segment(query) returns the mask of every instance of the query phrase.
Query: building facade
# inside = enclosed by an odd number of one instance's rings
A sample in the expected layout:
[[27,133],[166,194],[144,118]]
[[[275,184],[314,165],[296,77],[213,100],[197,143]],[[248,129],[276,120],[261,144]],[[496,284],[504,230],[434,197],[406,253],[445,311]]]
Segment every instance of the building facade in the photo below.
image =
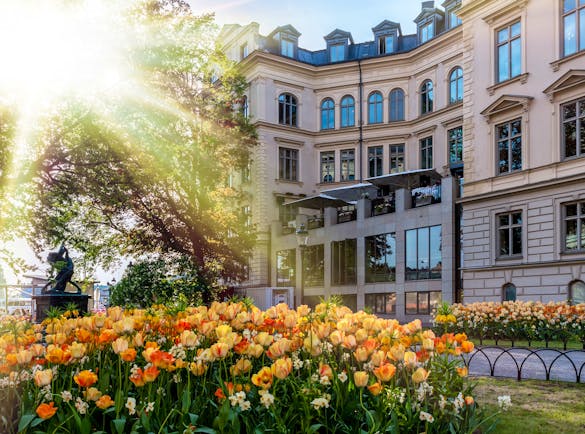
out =
[[[229,58],[239,61],[250,86],[241,107],[256,126],[260,141],[253,154],[249,184],[243,185],[251,197],[250,216],[259,238],[250,262],[250,279],[242,287],[249,295],[264,296],[266,305],[281,300],[314,304],[321,297],[341,295],[348,306],[404,320],[427,316],[438,301],[468,301],[512,299],[577,300],[585,290],[585,165],[581,156],[585,154],[585,69],[585,7],[582,1],[448,0],[438,8],[426,0],[416,18],[417,34],[403,35],[399,24],[386,19],[372,29],[372,41],[356,43],[348,31],[336,29],[324,37],[325,49],[313,52],[299,47],[299,31],[287,24],[263,37],[257,24],[224,26],[220,39]],[[301,228],[308,231],[307,247],[299,246],[294,232]]]

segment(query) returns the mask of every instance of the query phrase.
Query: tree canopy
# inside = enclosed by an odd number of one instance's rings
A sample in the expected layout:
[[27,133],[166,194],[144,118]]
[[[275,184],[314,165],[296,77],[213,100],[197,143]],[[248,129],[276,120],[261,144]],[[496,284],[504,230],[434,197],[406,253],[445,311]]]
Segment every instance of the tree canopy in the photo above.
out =
[[127,49],[127,59],[132,79],[112,95],[65,99],[56,111],[38,131],[25,188],[19,199],[25,205],[13,222],[38,251],[64,241],[81,253],[89,263],[107,265],[121,255],[138,256],[150,254],[187,258],[201,279],[208,283],[238,281],[245,273],[245,258],[255,240],[240,210],[248,198],[227,182],[229,176],[247,169],[251,147],[257,142],[254,130],[237,108],[247,84],[234,67],[214,45],[215,28],[212,16],[193,16],[185,2],[178,0],[136,2],[123,19],[134,42]]

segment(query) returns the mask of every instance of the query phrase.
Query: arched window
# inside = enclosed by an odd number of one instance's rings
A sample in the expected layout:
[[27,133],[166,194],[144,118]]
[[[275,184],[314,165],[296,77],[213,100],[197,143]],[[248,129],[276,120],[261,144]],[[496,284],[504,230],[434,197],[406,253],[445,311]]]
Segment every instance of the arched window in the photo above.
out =
[[453,69],[449,77],[449,102],[452,104],[463,100],[463,73],[462,68],[458,67]]
[[390,106],[389,119],[392,123],[392,121],[404,121],[404,94],[403,89],[397,88],[390,91]]
[[434,97],[433,92],[433,84],[431,80],[427,80],[421,85],[420,92],[421,97],[420,100],[421,104],[420,107],[420,111],[421,115],[424,114],[429,113],[433,111],[433,101]]
[[342,98],[341,103],[341,127],[353,127],[355,124],[355,106],[354,97],[347,95]]
[[321,104],[321,130],[329,129],[333,129],[335,126],[334,120],[335,118],[335,106],[333,100],[327,97]]
[[297,126],[297,101],[296,97],[288,93],[284,93],[279,96],[278,100],[279,110],[279,123],[285,125],[293,126]]
[[585,303],[585,282],[578,280],[572,282],[569,286],[569,300],[572,304],[576,304]]
[[502,300],[505,301],[516,301],[516,286],[511,283],[506,283],[502,288]]
[[249,117],[249,105],[248,98],[247,96],[243,96],[241,106],[241,112],[244,117],[247,118]]
[[379,123],[383,122],[383,98],[381,93],[376,91],[371,94],[368,98],[368,123],[371,124]]

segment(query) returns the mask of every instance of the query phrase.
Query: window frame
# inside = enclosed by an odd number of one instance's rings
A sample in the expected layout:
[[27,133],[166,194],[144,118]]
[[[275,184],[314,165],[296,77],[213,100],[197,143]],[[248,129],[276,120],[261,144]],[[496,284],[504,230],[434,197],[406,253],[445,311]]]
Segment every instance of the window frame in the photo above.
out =
[[[377,124],[383,123],[384,119],[383,100],[384,99],[382,93],[379,91],[372,91],[368,96],[368,124],[372,125]],[[379,100],[377,99],[374,101],[371,99],[375,97],[379,97]],[[374,107],[375,113],[373,110]]]
[[[364,260],[365,264],[364,269],[364,280],[365,284],[373,284],[383,282],[396,282],[396,276],[397,248],[396,234],[389,232],[364,237]],[[371,270],[372,266],[369,266],[369,258],[373,258],[378,261],[380,258],[384,258],[383,262],[378,265],[394,271],[386,273],[375,272]],[[385,242],[384,251],[382,254],[377,250],[376,245],[377,242]],[[393,245],[389,245],[388,239],[393,239]],[[393,264],[388,262],[388,257],[393,260]],[[384,237],[384,240],[383,240],[379,237]],[[383,276],[387,276],[387,278],[383,278]],[[391,251],[388,254],[387,250]]]
[[[357,238],[352,238],[343,240],[331,242],[331,284],[336,285],[357,285]],[[351,248],[348,244],[353,244],[353,264],[348,249],[351,253]],[[343,261],[340,259],[343,253]],[[348,266],[348,262],[352,263]],[[353,272],[351,271],[353,267]]]
[[[563,160],[567,160],[584,157],[585,155],[585,137],[581,137],[581,130],[585,128],[585,96],[560,104],[559,112],[560,114],[560,133],[561,135],[560,140],[562,148],[561,151],[561,156]],[[565,125],[571,122],[575,122],[575,155],[567,156],[567,149],[565,129]],[[575,116],[571,118],[567,121],[565,118],[565,107],[573,104],[575,105]],[[583,151],[581,148],[581,140],[583,143]]]
[[[585,2],[581,5],[579,0],[575,0],[575,6],[566,12],[564,4],[566,0],[560,0],[560,17],[561,39],[561,58],[572,56],[585,50],[585,34],[581,34],[581,30],[585,31],[585,24],[580,22],[585,19]],[[566,18],[574,14],[575,42],[575,50],[571,52],[567,53],[566,36]]]
[[[323,287],[324,285],[325,270],[324,255],[324,244],[316,244],[314,245],[309,245],[301,249],[302,273],[303,285],[306,287]],[[309,258],[310,255],[315,255],[317,260],[311,260],[314,258]],[[315,280],[309,280],[309,278],[315,278]],[[321,274],[318,277],[317,274]]]
[[391,90],[389,94],[389,122],[399,122],[405,120],[405,94],[402,88],[397,87]]
[[[405,302],[404,307],[405,311],[405,315],[430,315],[434,308],[431,301],[431,293],[435,294],[439,294],[439,298],[435,301],[434,305],[437,306],[441,303],[442,297],[442,291],[405,291]],[[409,294],[416,294],[417,301],[416,306],[416,311],[409,311],[408,306],[407,299]],[[421,307],[421,296],[426,297],[426,302],[427,308],[423,310]]]
[[[396,315],[396,292],[386,292],[384,293],[368,293],[364,294],[364,307],[371,309],[373,314],[384,315]],[[384,306],[384,309],[376,309],[380,305]],[[387,310],[388,306],[391,306],[390,310]],[[381,298],[381,302],[377,301]]]
[[[495,53],[495,83],[497,84],[506,82],[522,75],[523,67],[523,57],[522,34],[522,19],[518,18],[507,24],[500,27],[495,30],[495,37],[494,41]],[[500,54],[500,47],[506,46],[507,44],[507,50],[506,55],[508,62],[507,76],[504,78],[500,78],[500,63],[501,59]],[[513,75],[513,63],[512,42],[518,40],[519,40],[519,47],[520,51],[518,60],[519,64],[519,71]],[[508,36],[506,40],[501,43],[498,39],[498,34],[504,30],[508,30]],[[517,24],[520,24],[520,29],[517,35],[512,36],[512,27]]]
[[[405,147],[404,143],[400,144],[391,144],[389,151],[389,167],[390,173],[398,173],[402,172],[406,170]],[[401,157],[402,163],[402,169],[399,168],[398,162]],[[401,147],[403,151],[397,152],[397,148]]]
[[[516,209],[514,210],[508,211],[495,214],[495,230],[496,238],[495,242],[496,254],[496,259],[501,260],[516,259],[523,258],[524,254],[524,240],[525,236],[524,231],[524,210],[520,209]],[[501,254],[501,239],[500,234],[502,231],[507,232],[508,254]],[[519,229],[520,235],[520,253],[513,252],[514,238],[514,229]],[[508,219],[508,224],[500,224],[500,218],[507,215]],[[520,214],[520,223],[514,223],[514,215]]]
[[[285,57],[293,58],[295,57],[296,43],[294,40],[286,37],[281,37],[280,42],[280,54]],[[290,50],[290,55],[289,52],[289,48]]]
[[[355,149],[340,149],[340,181],[343,182],[350,181],[354,181],[356,176],[355,155]],[[344,172],[344,162],[348,162],[346,170]],[[347,157],[348,153],[351,153],[351,158]],[[353,164],[350,163],[353,162]]]
[[[392,54],[395,50],[395,36],[394,32],[389,34],[386,34],[378,36],[377,46],[378,50],[378,55]],[[389,45],[388,43],[388,39],[392,40],[390,46],[391,47],[390,52],[388,49]]]
[[[513,283],[509,282],[502,286],[501,291],[502,298],[502,302],[509,301],[516,301],[517,299],[517,287]],[[512,288],[514,292],[513,291],[513,296],[512,298],[508,298],[508,293],[507,288]]]
[[249,54],[249,46],[247,42],[244,42],[244,43],[240,45],[240,60],[244,60]]
[[424,138],[419,139],[419,147],[420,169],[432,169],[434,161],[433,150],[433,136],[422,137]]
[[[278,168],[278,179],[282,181],[288,181],[299,182],[299,162],[300,154],[299,149],[279,146],[278,149],[278,159],[279,163]],[[290,173],[290,176],[287,176],[287,173]]]
[[[333,183],[336,181],[335,176],[335,151],[321,151],[319,155],[320,171],[320,177],[319,179],[320,183]],[[326,176],[329,176],[328,180],[325,180]],[[327,170],[324,173],[324,167]]]
[[279,95],[277,99],[278,103],[278,124],[293,127],[298,127],[298,100],[296,96],[288,92],[284,92]]
[[[296,249],[283,249],[276,252],[276,287],[292,287],[296,286]],[[293,262],[291,266],[283,269],[279,268],[280,262],[280,258],[284,256],[281,253],[287,252],[287,255],[293,255],[292,256],[292,262]],[[288,270],[288,280],[281,282],[280,280],[282,273]],[[288,257],[289,261],[291,258],[290,256]]]
[[[341,62],[345,60],[346,60],[346,44],[342,43],[338,43],[334,44],[330,44],[329,47],[329,59],[331,63]],[[340,58],[335,57],[334,54],[341,54]]]
[[[436,36],[435,31],[435,21],[434,17],[430,19],[422,22],[418,25],[419,31],[419,43],[424,44],[432,39]],[[429,36],[429,29],[431,29],[431,33]]]
[[332,98],[326,98],[322,100],[320,107],[320,120],[321,130],[328,130],[335,129],[335,104]]
[[[449,74],[449,104],[455,104],[463,101],[464,90],[463,69],[459,66],[455,66]],[[453,86],[455,86],[455,97],[453,94]],[[458,72],[457,76],[453,76]]]
[[[496,176],[502,176],[521,171],[524,169],[524,163],[523,158],[524,154],[523,150],[524,144],[524,119],[521,115],[520,117],[516,117],[494,125],[495,150],[496,156]],[[512,140],[520,137],[520,167],[516,169],[512,169],[513,154],[512,147]],[[500,165],[500,143],[505,140],[507,143],[507,152],[508,170],[502,172]],[[499,137],[499,133],[498,129],[504,126],[507,126],[510,132],[506,138],[501,140]],[[519,121],[520,125],[520,134],[513,135],[511,134],[512,128],[512,124]]]
[[[572,281],[571,281],[568,286],[568,300],[571,305],[574,305],[582,303],[585,303],[585,283],[583,280],[577,279]],[[580,284],[584,286],[583,289],[583,297],[581,302],[576,304],[575,300],[574,293],[574,285],[578,285],[576,284]]]
[[[375,146],[369,146],[367,149],[368,155],[367,153],[368,159],[368,177],[370,178],[384,175],[384,166],[383,162],[384,150],[384,146],[380,145]],[[376,165],[372,166],[371,159],[376,159]],[[380,173],[378,173],[378,166],[377,162],[379,161]],[[375,174],[371,171],[372,167],[374,167]],[[378,151],[380,148],[382,152],[378,153]],[[372,154],[373,149],[376,151]]]
[[[405,281],[430,280],[442,279],[442,264],[443,238],[442,225],[432,225],[434,226],[419,227],[405,230],[405,235],[404,250],[405,254],[404,258],[405,274]],[[441,256],[440,261],[441,267],[439,271],[432,272],[431,269],[432,247],[431,233],[433,228],[440,228],[440,238],[439,251]],[[409,246],[408,242],[409,234],[414,232],[416,236],[415,240],[416,254],[416,270],[408,272],[409,250]],[[419,232],[423,230],[428,230],[428,242],[426,246],[428,250],[428,255],[419,255]],[[426,259],[428,263],[428,269],[419,269],[419,263]],[[427,276],[423,275],[428,272]]]
[[[455,165],[463,163],[463,129],[462,125],[447,129],[447,139],[449,162],[450,165]],[[455,152],[456,156],[461,155],[460,159],[453,160],[452,158],[453,154],[452,149],[454,144],[457,145],[457,151]],[[452,136],[452,132],[458,130],[461,132],[456,136]]]
[[421,84],[419,88],[420,98],[419,97],[420,104],[420,108],[419,112],[421,116],[426,115],[433,112],[434,106],[434,87],[432,79],[425,79]]
[[[581,254],[585,253],[585,245],[581,247],[579,244],[585,237],[585,200],[578,200],[576,201],[567,202],[562,204],[562,232],[561,234],[562,246],[561,252],[564,254]],[[576,232],[576,243],[577,247],[573,249],[567,248],[567,221],[577,221]],[[576,215],[568,217],[567,214],[567,206],[576,205]]]
[[[341,98],[340,104],[340,127],[344,128],[355,127],[355,98],[351,95],[346,95]],[[351,104],[347,103],[351,100]]]

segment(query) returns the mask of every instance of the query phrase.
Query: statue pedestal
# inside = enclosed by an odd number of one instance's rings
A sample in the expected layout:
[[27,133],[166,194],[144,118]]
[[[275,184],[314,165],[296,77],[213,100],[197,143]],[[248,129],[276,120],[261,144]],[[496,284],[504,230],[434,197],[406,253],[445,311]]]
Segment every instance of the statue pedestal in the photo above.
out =
[[58,307],[63,309],[70,303],[75,303],[80,315],[82,315],[88,311],[89,300],[90,296],[86,294],[66,293],[53,293],[37,295],[33,296],[32,298],[35,305],[35,313],[34,322],[39,323],[45,319],[47,315],[47,311],[52,307]]

